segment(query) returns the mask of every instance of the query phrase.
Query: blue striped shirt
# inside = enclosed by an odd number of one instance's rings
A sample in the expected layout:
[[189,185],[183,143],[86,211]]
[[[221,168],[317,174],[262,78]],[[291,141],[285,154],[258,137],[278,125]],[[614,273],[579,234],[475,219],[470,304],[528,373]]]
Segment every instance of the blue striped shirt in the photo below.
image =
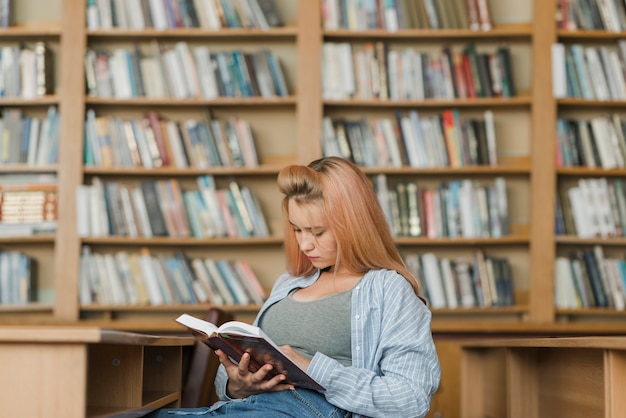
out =
[[[351,338],[352,366],[344,366],[339,362],[319,352],[315,354],[307,370],[310,375],[326,388],[325,397],[331,404],[353,413],[353,417],[424,417],[428,412],[431,399],[438,387],[440,379],[440,367],[431,332],[431,313],[421,300],[416,297],[410,284],[397,272],[389,270],[372,270],[365,274],[355,287],[352,294]],[[310,286],[319,276],[319,271],[308,277],[291,278],[287,273],[278,278],[269,297],[258,314],[255,325],[269,306],[287,296],[292,289]],[[221,399],[228,399],[225,393],[227,378],[224,368],[220,367],[216,383],[217,392]]]

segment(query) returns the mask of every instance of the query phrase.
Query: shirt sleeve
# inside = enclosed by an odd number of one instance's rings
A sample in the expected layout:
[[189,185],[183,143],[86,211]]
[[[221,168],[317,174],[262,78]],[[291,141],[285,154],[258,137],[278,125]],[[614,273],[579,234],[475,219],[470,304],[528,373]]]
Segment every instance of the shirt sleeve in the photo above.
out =
[[344,366],[337,361],[321,353],[315,354],[307,372],[327,389],[325,395],[328,401],[337,406],[358,415],[394,417],[423,417],[428,413],[431,399],[438,387],[440,379],[440,366],[431,332],[431,313],[425,305],[414,293],[408,282],[396,273],[386,275],[369,291],[363,288],[354,290],[366,292],[365,297],[359,297],[352,319],[352,366]]

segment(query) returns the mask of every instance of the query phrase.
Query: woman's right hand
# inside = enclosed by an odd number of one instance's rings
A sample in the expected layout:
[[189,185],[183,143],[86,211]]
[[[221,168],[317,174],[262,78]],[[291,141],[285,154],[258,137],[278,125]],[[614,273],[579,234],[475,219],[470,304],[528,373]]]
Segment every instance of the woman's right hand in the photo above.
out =
[[294,390],[294,385],[283,383],[286,378],[282,373],[270,379],[265,380],[267,375],[274,367],[270,364],[266,364],[257,371],[252,374],[248,369],[250,358],[249,353],[244,353],[239,364],[233,363],[227,355],[221,350],[214,351],[218,355],[220,362],[224,365],[228,375],[227,394],[230,398],[244,398],[257,393],[266,392],[271,392],[287,390]]

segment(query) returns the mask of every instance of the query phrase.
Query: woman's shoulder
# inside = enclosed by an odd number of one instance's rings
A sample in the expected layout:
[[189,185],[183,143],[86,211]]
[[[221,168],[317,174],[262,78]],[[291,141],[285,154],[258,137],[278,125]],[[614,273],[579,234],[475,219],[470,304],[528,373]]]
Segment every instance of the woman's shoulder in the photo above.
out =
[[379,293],[391,294],[398,293],[404,293],[409,292],[414,294],[412,286],[407,279],[395,270],[387,269],[372,269],[365,274],[361,282],[362,285],[368,287],[373,291]]

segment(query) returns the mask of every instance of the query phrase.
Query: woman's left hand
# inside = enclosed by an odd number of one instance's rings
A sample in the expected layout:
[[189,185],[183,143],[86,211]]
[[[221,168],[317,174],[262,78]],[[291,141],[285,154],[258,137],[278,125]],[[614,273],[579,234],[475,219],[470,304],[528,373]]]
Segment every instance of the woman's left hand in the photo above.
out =
[[297,365],[302,369],[306,371],[311,361],[309,358],[299,352],[288,345],[280,346],[281,350]]

